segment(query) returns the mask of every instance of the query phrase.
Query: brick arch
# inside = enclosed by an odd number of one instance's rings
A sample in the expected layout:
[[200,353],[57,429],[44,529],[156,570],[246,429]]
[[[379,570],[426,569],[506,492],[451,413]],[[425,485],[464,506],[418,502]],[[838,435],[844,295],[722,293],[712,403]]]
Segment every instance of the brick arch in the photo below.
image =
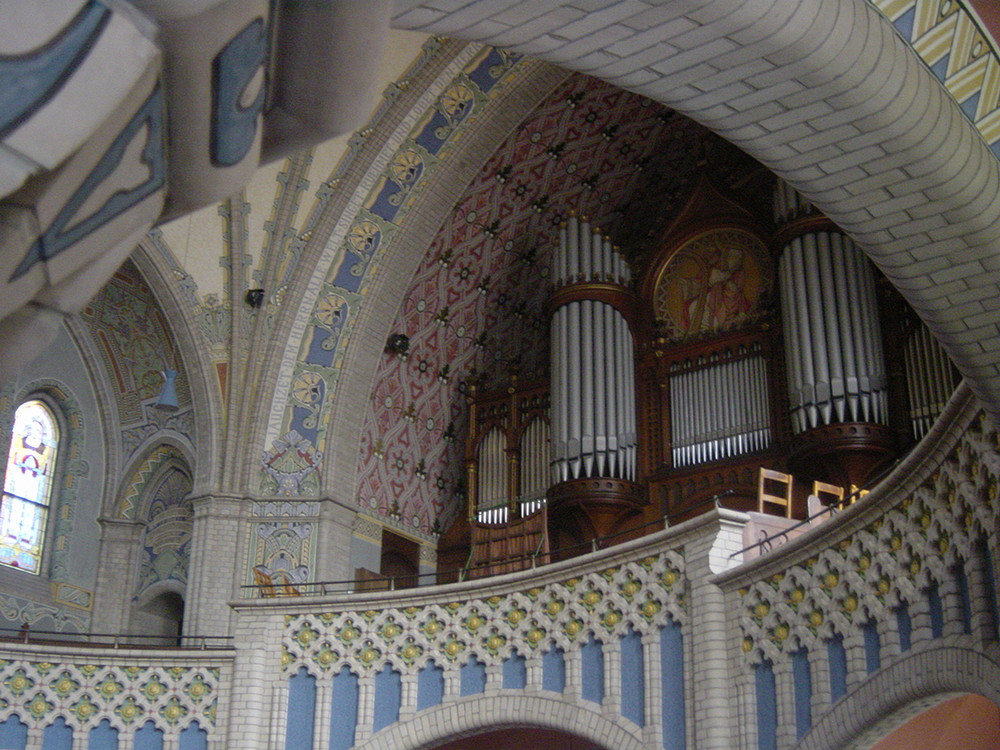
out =
[[556,730],[579,737],[611,750],[643,750],[647,747],[642,738],[642,731],[639,727],[627,728],[628,722],[624,720],[612,721],[603,714],[600,705],[583,701],[570,701],[557,696],[503,694],[468,698],[420,712],[417,717],[396,723],[355,746],[355,750],[373,750],[390,746],[398,750],[429,750],[450,740],[505,727],[536,727]]
[[903,657],[854,688],[827,713],[813,724],[812,728],[795,746],[796,750],[820,750],[851,745],[869,746],[919,712],[959,693],[976,693],[1000,705],[1000,664],[982,653],[955,645],[942,645]]

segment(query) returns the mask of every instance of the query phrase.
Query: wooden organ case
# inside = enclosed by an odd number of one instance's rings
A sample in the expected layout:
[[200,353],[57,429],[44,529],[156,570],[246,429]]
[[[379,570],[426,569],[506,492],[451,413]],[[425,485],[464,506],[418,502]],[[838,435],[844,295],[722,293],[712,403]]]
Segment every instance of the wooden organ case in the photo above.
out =
[[757,510],[761,467],[795,474],[791,515],[803,518],[812,485],[861,486],[928,429],[957,383],[957,373],[935,339],[888,285],[881,285],[868,259],[830,222],[783,183],[775,186],[773,216],[760,217],[725,196],[702,177],[648,256],[626,263],[623,255],[583,219],[570,218],[552,260],[550,381],[519,384],[515,379],[503,392],[471,393],[466,459],[473,564],[485,571],[501,572],[527,566],[531,555],[550,546],[555,557],[564,549],[618,533],[620,540],[652,531],[664,516],[674,523],[709,509],[712,499],[724,495],[726,508]]

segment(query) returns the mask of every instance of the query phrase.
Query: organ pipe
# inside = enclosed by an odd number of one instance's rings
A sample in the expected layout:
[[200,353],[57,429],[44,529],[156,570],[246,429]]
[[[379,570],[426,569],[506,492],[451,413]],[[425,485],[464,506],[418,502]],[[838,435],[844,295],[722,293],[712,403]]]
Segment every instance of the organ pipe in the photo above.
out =
[[918,323],[907,339],[904,349],[904,365],[906,373],[910,409],[909,413],[914,439],[920,439],[928,432],[957,385],[955,371],[947,354],[925,325]]
[[767,379],[767,366],[760,342],[756,342],[750,346],[674,363],[670,368],[669,379],[673,433],[672,458],[674,466],[681,467],[709,461],[721,460],[769,447],[771,441]]
[[552,471],[556,482],[598,476],[631,480],[635,478],[636,447],[634,352],[632,334],[623,313],[593,289],[623,291],[630,279],[626,263],[616,248],[585,220],[572,216],[560,232],[560,243],[553,263],[556,291],[573,289],[572,298],[557,304],[552,321],[552,412],[556,428],[552,443]]
[[[793,432],[800,433],[817,427],[846,422],[887,423],[887,386],[873,270],[869,262],[849,238],[826,227],[801,232],[787,240],[779,262],[779,286],[782,302],[788,386]],[[786,187],[781,185],[776,196],[776,215],[789,215],[791,203]]]

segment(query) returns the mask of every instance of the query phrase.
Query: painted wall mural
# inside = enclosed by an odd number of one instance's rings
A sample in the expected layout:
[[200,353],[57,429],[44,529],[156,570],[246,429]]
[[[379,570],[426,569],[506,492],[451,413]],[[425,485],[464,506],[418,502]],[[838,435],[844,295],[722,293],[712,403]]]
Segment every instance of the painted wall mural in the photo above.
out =
[[250,526],[248,545],[248,563],[245,584],[260,586],[262,595],[297,594],[296,585],[307,582],[314,569],[318,537],[320,507],[318,502],[288,501],[268,501],[253,503],[252,515],[255,520]]
[[655,319],[664,327],[671,338],[680,339],[730,330],[747,324],[756,312],[762,295],[769,290],[771,275],[766,246],[749,232],[733,229],[723,229],[707,232],[688,241],[673,255],[662,271],[654,292]]
[[171,467],[158,477],[149,495],[150,499],[145,513],[146,527],[142,543],[138,586],[136,590],[136,596],[155,583],[172,579],[185,586],[187,581],[193,514],[190,492],[192,484],[189,474],[177,467]]
[[[158,395],[163,382],[162,370],[171,369],[181,372],[175,383],[181,411],[191,408],[190,391],[169,325],[152,292],[134,265],[127,261],[101,291],[85,308],[81,316],[89,328],[112,379],[112,387],[117,402],[120,422],[126,430],[150,425],[155,417],[148,408]],[[190,437],[179,412],[171,417],[170,425]],[[153,424],[154,429],[164,425]]]

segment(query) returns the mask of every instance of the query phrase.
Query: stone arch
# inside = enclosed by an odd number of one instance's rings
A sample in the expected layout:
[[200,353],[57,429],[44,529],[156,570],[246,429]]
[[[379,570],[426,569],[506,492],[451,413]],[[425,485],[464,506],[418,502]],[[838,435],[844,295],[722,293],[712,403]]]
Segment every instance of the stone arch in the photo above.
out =
[[796,750],[824,750],[837,747],[870,745],[919,712],[959,693],[976,693],[1000,706],[1000,664],[982,653],[958,646],[944,644],[902,657],[852,690],[825,715],[813,724],[812,728],[795,746]]
[[173,456],[161,462],[149,476],[140,493],[137,518],[145,527],[140,544],[140,555],[135,597],[154,584],[170,581],[177,582],[182,592],[186,585],[190,543],[193,523],[193,512],[191,501],[192,480],[189,465],[184,461]]
[[642,750],[647,747],[642,738],[642,729],[628,728],[626,719],[612,721],[602,714],[600,705],[571,702],[556,695],[513,695],[507,694],[463,699],[421,712],[414,718],[396,723],[356,746],[357,750],[373,750],[384,747],[392,747],[398,750],[417,750],[428,749],[458,737],[469,736],[504,727],[536,727],[556,730],[583,738],[611,750]]

